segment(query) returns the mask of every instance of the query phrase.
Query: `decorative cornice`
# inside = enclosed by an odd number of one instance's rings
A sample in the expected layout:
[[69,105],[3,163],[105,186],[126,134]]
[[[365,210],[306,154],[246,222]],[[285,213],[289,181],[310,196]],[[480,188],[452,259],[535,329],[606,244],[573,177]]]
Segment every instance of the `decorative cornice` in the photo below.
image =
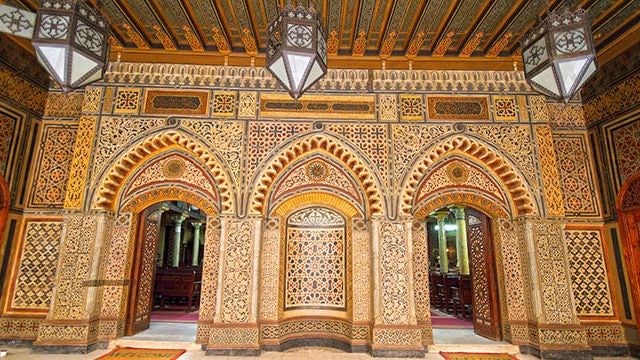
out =
[[[396,91],[435,92],[462,92],[529,93],[533,91],[526,82],[523,72],[507,71],[412,70],[375,70],[371,71],[359,69],[333,69],[328,71],[327,75],[314,86],[311,91],[391,92]],[[250,90],[248,89],[280,90],[278,83],[264,67],[248,67],[176,64],[139,63],[113,62],[109,64],[103,82],[110,84],[173,86],[182,86]]]

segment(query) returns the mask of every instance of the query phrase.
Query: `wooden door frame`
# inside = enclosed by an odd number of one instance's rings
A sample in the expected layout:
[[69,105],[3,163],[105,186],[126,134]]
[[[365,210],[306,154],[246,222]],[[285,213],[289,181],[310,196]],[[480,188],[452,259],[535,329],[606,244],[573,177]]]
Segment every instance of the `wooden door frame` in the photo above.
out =
[[[137,214],[134,224],[136,236],[132,246],[134,246],[133,259],[131,270],[131,277],[128,296],[127,311],[125,326],[125,335],[130,336],[135,334],[135,328],[136,320],[135,315],[136,307],[140,289],[140,281],[144,267],[142,262],[143,258],[142,253],[144,245],[144,234],[147,218],[161,207],[160,203],[149,207]],[[153,306],[153,291],[155,279],[153,279],[151,287],[150,306]],[[158,221],[158,226],[161,226],[161,217]]]
[[[637,330],[640,332],[640,321],[637,321],[640,314],[640,230],[633,229],[627,218],[634,215],[631,214],[640,213],[640,208],[622,209],[623,202],[627,195],[628,191],[632,184],[640,181],[640,173],[636,173],[627,179],[623,184],[618,194],[616,201],[616,208],[618,216],[618,222],[621,234],[623,254],[630,284],[630,290],[632,297],[632,303],[634,310]],[[621,295],[626,296],[626,294]]]
[[9,187],[3,175],[0,172],[0,239],[2,239],[2,236],[8,215],[10,204],[10,196]]
[[[502,329],[501,303],[500,298],[501,294],[497,270],[498,264],[496,253],[495,238],[495,234],[493,230],[494,220],[492,217],[481,210],[471,206],[465,206],[465,222],[468,229],[467,215],[477,216],[476,214],[482,215],[483,219],[479,220],[486,220],[486,224],[482,224],[484,230],[485,228],[490,239],[488,242],[490,248],[485,251],[491,256],[488,273],[489,277],[487,281],[490,287],[489,292],[495,294],[495,296],[490,296],[490,301],[492,321],[496,323],[496,339],[489,339],[498,342],[503,340],[504,336]],[[470,259],[472,246],[469,242],[469,235],[467,229],[467,245]],[[474,333],[475,331],[475,311],[473,311]],[[474,278],[471,272],[472,290]],[[472,210],[470,214],[467,210]],[[471,301],[475,300],[474,296]],[[475,309],[474,305],[471,309]]]

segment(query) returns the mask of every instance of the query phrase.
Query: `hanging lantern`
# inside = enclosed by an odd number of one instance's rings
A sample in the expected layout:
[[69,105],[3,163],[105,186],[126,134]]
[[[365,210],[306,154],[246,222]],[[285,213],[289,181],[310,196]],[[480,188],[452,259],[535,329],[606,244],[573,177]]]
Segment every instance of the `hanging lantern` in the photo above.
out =
[[86,85],[102,78],[105,65],[107,60],[109,28],[107,21],[96,10],[89,7],[84,1],[68,0],[44,0],[37,12],[36,25],[32,42],[39,60],[46,68],[60,86],[66,91],[72,90]]
[[268,27],[269,36],[267,44],[266,65],[268,69],[278,80],[294,99],[298,99],[304,92],[327,73],[327,51],[326,42],[319,14],[313,8],[307,9],[301,6],[295,8],[288,4],[275,20]]
[[591,32],[591,21],[587,12],[581,8],[574,12],[567,11],[559,14],[552,13],[546,20],[534,27],[526,37],[523,43],[523,57],[525,76],[530,85],[537,91],[556,99],[562,99],[567,103],[574,95],[597,70],[594,45]]

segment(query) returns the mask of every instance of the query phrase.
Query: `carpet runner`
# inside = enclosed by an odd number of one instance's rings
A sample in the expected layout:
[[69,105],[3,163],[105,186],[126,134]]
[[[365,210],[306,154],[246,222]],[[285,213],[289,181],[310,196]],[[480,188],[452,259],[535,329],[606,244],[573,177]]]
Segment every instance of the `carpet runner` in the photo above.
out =
[[440,352],[440,355],[447,360],[518,360],[515,356],[509,354],[503,353],[458,353]]
[[186,313],[183,311],[155,311],[151,313],[151,321],[166,322],[191,323],[195,323],[198,321],[199,313],[198,311]]
[[146,349],[123,347],[116,347],[113,351],[95,359],[98,360],[122,360],[126,359],[135,360],[141,359],[150,360],[176,360],[187,350],[179,349]]
[[459,319],[457,318],[438,311],[431,311],[432,324],[433,328],[461,329],[473,329],[473,324],[471,321]]

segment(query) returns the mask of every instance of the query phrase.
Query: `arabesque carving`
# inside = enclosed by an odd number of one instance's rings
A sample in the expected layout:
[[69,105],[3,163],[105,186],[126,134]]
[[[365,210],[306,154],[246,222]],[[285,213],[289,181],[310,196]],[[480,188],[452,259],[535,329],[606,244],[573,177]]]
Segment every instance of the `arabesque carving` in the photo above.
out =
[[351,171],[362,187],[367,198],[367,203],[371,214],[382,214],[382,200],[380,188],[372,173],[364,163],[360,160],[358,155],[353,152],[337,141],[324,135],[313,135],[297,142],[280,151],[263,171],[261,176],[257,179],[253,193],[251,210],[258,213],[266,211],[266,201],[275,181],[278,177],[287,167],[298,159],[315,151],[324,151],[335,157],[341,162]]
[[98,207],[112,210],[124,183],[131,174],[137,165],[142,163],[165,149],[178,147],[190,152],[196,159],[200,160],[210,172],[218,188],[220,196],[220,207],[222,212],[229,212],[233,210],[232,184],[227,173],[220,164],[216,156],[203,146],[191,138],[177,131],[167,131],[147,138],[122,155],[106,174],[97,190],[98,195],[93,205]]
[[524,180],[511,163],[494,151],[476,140],[463,136],[457,135],[433,147],[425,153],[404,181],[401,208],[402,212],[408,215],[415,211],[412,207],[413,199],[420,181],[425,174],[430,171],[432,165],[443,157],[453,152],[458,152],[470,156],[486,166],[499,178],[509,194],[517,215],[528,215],[537,213],[533,198]]

